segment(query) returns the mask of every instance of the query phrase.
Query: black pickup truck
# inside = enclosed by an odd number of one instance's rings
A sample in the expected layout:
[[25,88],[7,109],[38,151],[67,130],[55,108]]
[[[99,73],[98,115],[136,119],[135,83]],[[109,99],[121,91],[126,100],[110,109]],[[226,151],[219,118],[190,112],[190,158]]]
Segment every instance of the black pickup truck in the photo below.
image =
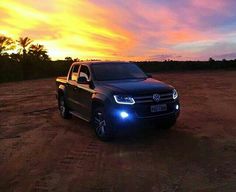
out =
[[157,126],[161,125],[166,128],[173,126],[180,113],[180,107],[178,93],[173,87],[162,82],[154,79],[149,75],[145,74],[136,64],[128,62],[76,62],[71,65],[67,77],[57,77],[56,82],[57,96],[60,113],[63,118],[68,118],[72,115],[76,116],[91,123],[97,136],[102,140],[108,140],[114,137],[117,131],[123,127],[128,127],[141,122],[155,122]]

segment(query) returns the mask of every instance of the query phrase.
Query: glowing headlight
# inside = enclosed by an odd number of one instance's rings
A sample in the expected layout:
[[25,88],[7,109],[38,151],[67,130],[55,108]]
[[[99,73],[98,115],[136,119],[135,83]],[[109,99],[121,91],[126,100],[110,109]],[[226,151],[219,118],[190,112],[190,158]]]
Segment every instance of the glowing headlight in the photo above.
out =
[[114,100],[115,98],[116,103],[120,104],[124,104],[131,105],[135,104],[135,102],[133,98],[128,96],[114,95]]
[[129,114],[127,112],[123,111],[119,113],[121,114],[120,115],[122,119],[125,119],[129,117]]
[[176,110],[179,110],[179,105],[177,104],[176,106]]
[[174,88],[173,93],[173,99],[177,99],[178,98],[178,94],[176,90]]

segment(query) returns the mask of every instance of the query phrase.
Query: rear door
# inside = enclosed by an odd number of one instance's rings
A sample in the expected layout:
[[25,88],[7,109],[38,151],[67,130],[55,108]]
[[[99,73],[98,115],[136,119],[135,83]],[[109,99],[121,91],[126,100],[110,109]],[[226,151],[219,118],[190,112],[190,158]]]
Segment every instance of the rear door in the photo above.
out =
[[78,75],[79,71],[80,65],[77,64],[77,65],[72,66],[72,68],[69,75],[68,79],[66,95],[68,108],[69,107],[71,110],[75,110],[77,109],[76,94],[76,90],[78,89],[77,84]]

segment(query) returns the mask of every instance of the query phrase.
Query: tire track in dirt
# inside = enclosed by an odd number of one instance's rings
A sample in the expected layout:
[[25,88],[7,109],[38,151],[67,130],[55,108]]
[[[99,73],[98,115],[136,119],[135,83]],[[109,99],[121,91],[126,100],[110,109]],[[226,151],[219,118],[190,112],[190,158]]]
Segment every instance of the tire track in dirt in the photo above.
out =
[[78,169],[83,169],[88,162],[88,160],[95,159],[98,154],[100,150],[101,144],[100,144],[96,141],[93,140],[89,142],[89,144],[82,150],[76,150],[76,147],[73,147],[73,150],[69,151],[59,162],[57,168],[60,172],[68,172],[73,171],[71,170],[75,168]]
[[[79,142],[75,142],[72,147],[71,145],[72,150],[70,150],[60,159],[56,162],[55,163],[56,165],[53,171],[43,176],[39,179],[35,181],[33,186],[32,187],[32,192],[35,191],[39,192],[52,191],[56,188],[60,179],[65,175],[72,174],[77,172],[81,172],[85,169],[89,162],[93,164],[94,166],[93,162],[96,158],[98,155],[102,144],[98,142],[100,141],[91,140],[90,141],[87,145],[83,150],[76,150],[76,146]],[[90,167],[88,171],[92,172],[96,172],[96,167]],[[94,191],[101,191],[99,190],[91,190]],[[57,178],[54,177],[56,176]]]
[[39,115],[48,115],[55,111],[56,111],[57,107],[53,106],[55,107],[51,107],[42,109],[38,109],[31,111],[25,112],[22,114],[27,115],[33,116],[36,115],[38,116]]

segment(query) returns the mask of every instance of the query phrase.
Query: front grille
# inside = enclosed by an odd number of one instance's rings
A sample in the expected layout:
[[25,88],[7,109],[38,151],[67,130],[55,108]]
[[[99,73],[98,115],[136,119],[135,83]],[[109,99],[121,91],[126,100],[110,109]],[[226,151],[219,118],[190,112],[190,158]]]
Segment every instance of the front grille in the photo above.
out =
[[[163,115],[173,112],[175,109],[175,105],[174,104],[175,102],[173,98],[172,92],[167,92],[169,93],[157,93],[160,95],[160,99],[158,102],[154,101],[153,96],[153,94],[147,95],[134,96],[135,103],[134,108],[135,112],[138,117],[146,117],[150,116]],[[151,105],[157,105],[160,104],[166,104],[167,106],[167,111],[153,113],[150,109],[151,107]]]
[[137,96],[134,97],[135,103],[139,104],[141,103],[164,103],[173,101],[173,96],[172,92],[168,92],[170,93],[163,93],[159,94],[160,96],[160,100],[157,102],[154,101],[153,99],[153,95]]

